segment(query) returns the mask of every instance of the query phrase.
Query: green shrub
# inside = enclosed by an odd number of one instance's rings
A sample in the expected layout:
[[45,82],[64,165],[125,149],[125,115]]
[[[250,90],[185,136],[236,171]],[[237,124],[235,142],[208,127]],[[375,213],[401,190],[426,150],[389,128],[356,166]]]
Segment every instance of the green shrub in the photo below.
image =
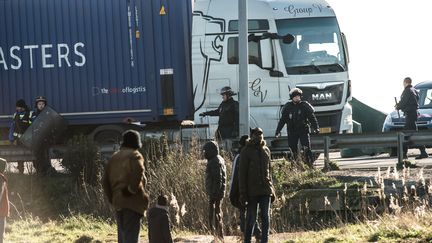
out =
[[98,146],[93,142],[89,140],[83,135],[76,135],[67,142],[67,147],[62,161],[61,162],[62,167],[69,173],[80,181],[90,185],[97,185],[100,181],[102,176],[102,172],[103,166],[101,160],[101,155]]

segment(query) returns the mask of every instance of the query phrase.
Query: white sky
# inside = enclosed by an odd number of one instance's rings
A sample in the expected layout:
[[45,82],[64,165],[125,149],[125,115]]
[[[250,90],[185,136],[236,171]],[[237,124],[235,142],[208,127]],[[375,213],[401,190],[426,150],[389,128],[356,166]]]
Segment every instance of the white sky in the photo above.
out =
[[326,0],[335,10],[342,32],[346,34],[350,56],[350,77],[352,84],[353,96],[372,107],[384,112],[389,113],[393,109],[395,96],[399,99],[403,89],[402,82],[405,76],[411,76],[414,85],[424,80],[432,80],[432,20],[431,16],[432,6],[432,0],[364,0],[360,1],[348,0]]

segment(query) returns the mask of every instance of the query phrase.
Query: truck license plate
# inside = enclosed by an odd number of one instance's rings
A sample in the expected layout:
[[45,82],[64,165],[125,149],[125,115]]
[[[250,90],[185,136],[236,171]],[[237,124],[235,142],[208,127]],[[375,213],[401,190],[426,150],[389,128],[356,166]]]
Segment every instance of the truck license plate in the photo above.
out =
[[324,127],[320,128],[320,133],[324,133],[322,134],[327,133],[331,133],[331,127]]

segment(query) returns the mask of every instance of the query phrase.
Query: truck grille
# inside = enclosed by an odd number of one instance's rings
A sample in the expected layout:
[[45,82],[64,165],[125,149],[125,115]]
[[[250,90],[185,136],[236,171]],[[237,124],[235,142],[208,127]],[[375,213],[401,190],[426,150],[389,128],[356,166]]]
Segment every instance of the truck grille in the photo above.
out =
[[299,85],[297,87],[303,90],[303,99],[308,101],[311,105],[316,106],[324,106],[331,105],[340,104],[342,100],[344,84],[342,83],[343,84],[329,85],[323,89],[319,89],[318,87],[307,86],[303,86]]

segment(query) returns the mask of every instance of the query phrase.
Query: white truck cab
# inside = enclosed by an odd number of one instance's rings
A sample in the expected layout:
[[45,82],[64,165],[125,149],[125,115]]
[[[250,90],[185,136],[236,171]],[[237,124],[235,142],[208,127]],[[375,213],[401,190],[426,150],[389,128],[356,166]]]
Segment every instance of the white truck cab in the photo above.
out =
[[[303,98],[314,106],[322,133],[352,133],[352,108],[348,102],[351,98],[351,86],[348,74],[348,53],[345,37],[340,31],[334,10],[324,0],[248,0],[248,17],[249,35],[253,35],[249,42],[249,83],[250,105],[250,127],[262,127],[266,138],[274,135],[280,116],[281,108],[289,99],[289,90],[298,86],[303,92]],[[230,0],[196,0],[193,13],[192,50],[192,59],[195,117],[195,124],[209,124],[208,136],[213,138],[218,122],[218,117],[199,117],[199,113],[217,108],[222,100],[219,92],[222,87],[229,86],[235,91],[239,91],[238,38],[238,4]],[[295,38],[289,45],[285,37],[289,34]],[[283,135],[286,135],[286,129],[282,129]],[[260,37],[255,42],[253,37]]]

